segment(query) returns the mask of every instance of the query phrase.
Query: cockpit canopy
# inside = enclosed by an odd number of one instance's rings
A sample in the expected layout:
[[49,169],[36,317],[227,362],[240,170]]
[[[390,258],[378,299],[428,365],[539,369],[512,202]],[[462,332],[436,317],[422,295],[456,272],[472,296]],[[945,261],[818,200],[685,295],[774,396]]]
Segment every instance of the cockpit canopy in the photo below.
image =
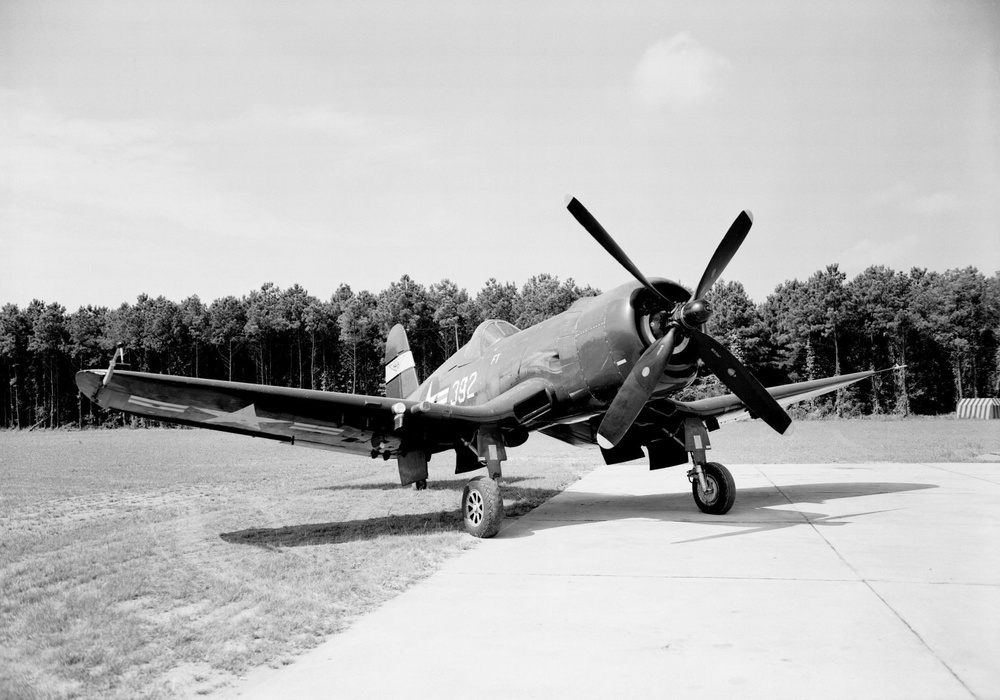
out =
[[488,349],[501,339],[519,332],[519,329],[510,323],[502,320],[487,320],[480,324],[474,332],[470,340],[465,347],[463,359],[467,363],[478,359],[484,355]]

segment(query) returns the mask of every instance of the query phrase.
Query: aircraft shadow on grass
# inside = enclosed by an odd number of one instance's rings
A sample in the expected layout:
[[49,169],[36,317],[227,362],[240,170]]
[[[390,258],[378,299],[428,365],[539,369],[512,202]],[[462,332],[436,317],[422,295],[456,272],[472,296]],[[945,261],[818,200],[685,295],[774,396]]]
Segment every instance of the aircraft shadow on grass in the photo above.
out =
[[[373,483],[369,482],[356,484],[346,483],[317,487],[317,491],[349,491],[353,490],[364,491],[399,491],[401,487],[397,480]],[[435,480],[429,483],[428,488],[432,490],[447,490],[461,492],[469,480],[465,478],[459,479],[449,479]],[[531,477],[520,476],[516,477],[503,478],[503,486],[534,480],[539,477]]]
[[433,534],[459,531],[462,527],[462,516],[459,508],[451,511],[441,511],[429,513],[393,515],[374,518],[339,522],[317,523],[286,526],[275,528],[253,528],[221,534],[220,538],[228,543],[257,546],[268,549],[287,547],[327,545],[369,540],[384,536],[398,535]]
[[[374,539],[378,537],[397,535],[423,535],[461,531],[463,526],[461,509],[453,510],[422,513],[407,513],[347,521],[293,525],[274,528],[253,528],[220,534],[220,538],[228,543],[250,545],[269,548],[336,544]],[[505,514],[509,519],[521,516],[560,493],[558,489],[535,488],[516,486],[505,491]],[[432,488],[446,490],[462,490],[465,481],[438,481]],[[362,490],[400,490],[398,485],[364,484],[357,487]],[[531,480],[531,477],[515,477],[505,481],[505,485]]]
[[[508,519],[523,515],[558,494],[563,496],[538,517],[512,527],[510,520],[499,537],[525,537],[544,530],[599,521],[612,521],[639,518],[664,522],[707,523],[737,528],[729,532],[674,542],[678,544],[764,532],[798,526],[842,526],[850,524],[850,519],[893,510],[892,508],[833,516],[779,506],[818,505],[838,499],[902,493],[939,487],[933,484],[886,482],[863,482],[859,483],[827,483],[741,488],[734,508],[724,517],[706,515],[691,509],[688,493],[640,495],[595,493],[519,487],[505,493],[505,514]],[[461,509],[423,513],[408,513],[348,521],[292,525],[275,528],[252,528],[220,534],[220,538],[229,543],[271,548],[339,544],[395,535],[425,535],[460,531],[462,527]],[[389,489],[388,485],[364,484],[361,489]],[[462,483],[437,482],[438,486],[459,489]],[[505,483],[531,479],[520,476]]]

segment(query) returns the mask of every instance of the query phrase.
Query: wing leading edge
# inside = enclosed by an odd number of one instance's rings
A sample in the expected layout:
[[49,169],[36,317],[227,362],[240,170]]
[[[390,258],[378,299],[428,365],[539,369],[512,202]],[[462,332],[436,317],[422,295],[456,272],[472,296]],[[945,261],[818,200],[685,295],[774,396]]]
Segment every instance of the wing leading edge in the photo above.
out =
[[[880,373],[896,370],[902,367],[882,369],[835,376],[816,380],[786,384],[767,388],[766,390],[782,408],[798,402],[811,399],[837,390]],[[683,413],[704,418],[713,417],[721,424],[753,416],[739,398],[731,394],[718,396],[687,402],[668,399],[662,399],[675,409]]]
[[371,450],[373,436],[390,431],[393,425],[392,400],[378,397],[371,397],[136,372],[116,371],[105,385],[107,370],[85,370],[77,373],[76,382],[82,393],[100,406],[166,422],[284,441],[289,443],[366,454]]
[[[430,452],[443,451],[468,438],[479,426],[523,426],[538,420],[543,426],[554,401],[552,387],[542,380],[528,380],[481,406],[467,406],[222,381],[115,370],[108,379],[108,370],[94,369],[78,372],[75,379],[82,393],[100,406],[166,422],[283,441],[293,444],[367,455],[375,448],[396,453],[408,442]],[[647,423],[659,424],[664,416],[713,418],[721,424],[753,416],[738,397],[729,394],[688,402],[664,398],[651,401],[644,411],[649,413]],[[766,388],[781,407],[828,393],[896,367],[877,371],[868,371]],[[578,445],[595,443],[592,421],[568,425],[553,424],[541,428],[542,432]]]
[[[674,433],[684,421],[685,417],[712,418],[721,424],[741,419],[754,417],[741,400],[732,393],[694,401],[680,401],[668,398],[654,399],[646,405],[637,422],[641,429],[664,435]],[[877,374],[901,368],[896,367],[875,371],[868,371],[765,388],[782,408],[840,389]],[[596,431],[601,419],[599,415],[589,419],[569,424],[553,424],[541,428],[541,432],[560,440],[579,446],[597,444]],[[642,456],[633,450],[631,458]]]
[[113,371],[93,369],[77,372],[76,383],[83,394],[102,407],[166,422],[284,441],[294,444],[368,455],[375,446],[396,453],[405,440],[433,453],[450,448],[480,425],[520,424],[550,407],[552,391],[544,382],[528,381],[481,406],[446,405],[418,401],[126,371]]

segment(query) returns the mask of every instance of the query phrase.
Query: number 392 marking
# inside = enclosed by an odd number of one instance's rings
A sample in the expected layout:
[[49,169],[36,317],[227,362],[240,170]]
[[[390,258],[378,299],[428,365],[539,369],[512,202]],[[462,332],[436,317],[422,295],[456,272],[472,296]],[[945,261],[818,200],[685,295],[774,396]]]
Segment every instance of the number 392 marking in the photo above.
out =
[[473,372],[472,374],[454,382],[452,386],[450,405],[461,404],[471,399],[475,396],[474,386],[477,378],[477,372]]

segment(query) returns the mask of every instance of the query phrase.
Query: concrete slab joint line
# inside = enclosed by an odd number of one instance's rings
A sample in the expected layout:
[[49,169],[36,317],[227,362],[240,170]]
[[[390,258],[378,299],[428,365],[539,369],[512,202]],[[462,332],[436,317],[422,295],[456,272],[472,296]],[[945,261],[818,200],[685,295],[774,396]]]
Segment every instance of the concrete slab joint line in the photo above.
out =
[[[1000,485],[990,481],[990,464],[735,465],[738,501],[727,516],[706,516],[693,507],[688,482],[648,473],[644,467],[626,464],[599,468],[527,516],[508,522],[497,537],[449,561],[435,574],[281,670],[259,669],[224,694],[240,698],[447,697],[465,692],[473,682],[479,698],[510,697],[970,698],[1000,698],[1000,553],[995,536],[1000,530]],[[483,683],[482,660],[496,670],[495,682]]]
[[[935,651],[898,611],[881,595],[871,585],[837,548],[815,525],[807,520],[810,526],[815,532],[837,556],[858,578],[867,588],[899,621],[955,679],[959,683],[974,697],[971,689],[966,685],[955,671]],[[796,506],[772,479],[772,483],[789,505]]]

